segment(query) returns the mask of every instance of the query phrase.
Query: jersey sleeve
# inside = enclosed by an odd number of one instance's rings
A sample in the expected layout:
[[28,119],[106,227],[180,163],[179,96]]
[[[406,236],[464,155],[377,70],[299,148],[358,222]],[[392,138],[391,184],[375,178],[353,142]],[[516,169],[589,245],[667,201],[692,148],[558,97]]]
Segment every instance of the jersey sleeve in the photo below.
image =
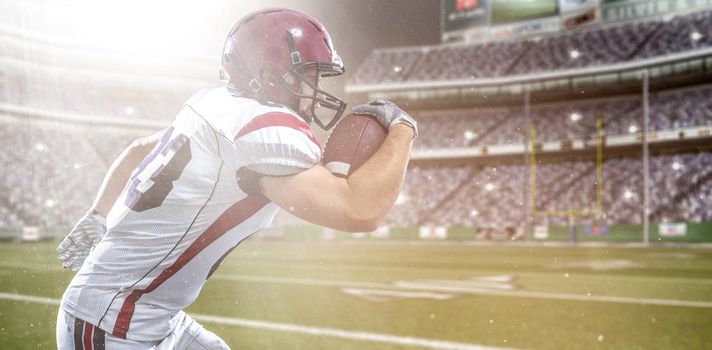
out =
[[295,115],[282,112],[270,112],[256,117],[240,128],[235,137],[235,144],[238,151],[242,166],[263,175],[274,176],[281,176],[292,175],[310,168],[321,161],[321,148],[310,127],[304,120]]

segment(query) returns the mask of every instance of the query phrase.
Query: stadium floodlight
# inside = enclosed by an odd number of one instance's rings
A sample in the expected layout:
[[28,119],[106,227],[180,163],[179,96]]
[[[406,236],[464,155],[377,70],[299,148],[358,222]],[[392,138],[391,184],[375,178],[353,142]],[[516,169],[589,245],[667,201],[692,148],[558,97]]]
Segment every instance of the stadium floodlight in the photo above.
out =
[[634,195],[634,194],[631,190],[627,189],[626,189],[623,194],[624,199],[629,200],[633,199]]
[[576,122],[580,120],[582,117],[580,113],[576,112],[572,112],[570,115],[570,119],[572,122]]
[[570,56],[572,59],[576,59],[580,57],[581,55],[580,51],[574,49],[569,52]]
[[696,31],[694,31],[690,33],[690,39],[694,42],[696,42],[700,40],[703,36],[700,32]]

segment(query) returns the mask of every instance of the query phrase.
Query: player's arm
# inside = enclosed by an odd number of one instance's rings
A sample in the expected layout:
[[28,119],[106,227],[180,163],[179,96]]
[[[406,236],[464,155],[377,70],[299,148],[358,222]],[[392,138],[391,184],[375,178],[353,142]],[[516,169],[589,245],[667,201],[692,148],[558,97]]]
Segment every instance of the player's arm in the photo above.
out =
[[151,135],[135,139],[119,156],[112,164],[108,170],[105,176],[95,199],[92,205],[91,209],[103,217],[107,216],[111,208],[123,189],[133,171],[155,146],[159,141],[165,130],[164,129]]
[[345,231],[373,231],[392,207],[400,191],[410,157],[412,142],[417,133],[417,124],[414,119],[391,102],[384,100],[377,100],[368,104],[354,107],[354,112],[371,114],[390,131],[377,152],[357,170],[346,179],[332,175],[326,168],[318,165],[294,175],[286,177],[261,177],[260,182],[260,189],[265,196],[298,217],[313,223]]
[[298,217],[316,224],[344,231],[373,231],[392,207],[400,191],[409,159],[414,132],[412,128],[404,124],[398,124],[391,128],[388,135],[377,152],[348,178],[337,177],[320,164],[295,175],[286,177],[261,177],[260,184],[263,194],[281,207]]
[[152,135],[136,139],[120,155],[111,165],[104,179],[90,210],[79,220],[57,248],[58,258],[62,261],[63,267],[73,270],[78,270],[92,249],[101,239],[106,230],[105,218],[128,180],[132,172],[158,142],[165,129]]

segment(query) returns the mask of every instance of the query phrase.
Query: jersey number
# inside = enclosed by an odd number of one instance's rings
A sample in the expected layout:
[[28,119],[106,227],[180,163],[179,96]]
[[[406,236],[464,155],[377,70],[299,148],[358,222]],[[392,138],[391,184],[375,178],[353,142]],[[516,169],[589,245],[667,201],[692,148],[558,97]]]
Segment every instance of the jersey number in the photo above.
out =
[[[171,125],[164,134],[156,147],[141,163],[130,180],[125,205],[134,211],[140,212],[161,206],[166,197],[173,188],[173,182],[179,178],[191,158],[190,140],[185,134],[179,134],[171,139],[174,130]],[[146,169],[156,169],[151,172]]]

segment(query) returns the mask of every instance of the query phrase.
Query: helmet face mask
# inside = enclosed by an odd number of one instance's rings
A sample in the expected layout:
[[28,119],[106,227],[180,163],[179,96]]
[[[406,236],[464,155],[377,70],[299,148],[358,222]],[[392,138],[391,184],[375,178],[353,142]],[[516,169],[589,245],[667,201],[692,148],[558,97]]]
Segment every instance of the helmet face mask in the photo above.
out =
[[[329,77],[343,74],[343,67],[335,64],[318,62],[309,62],[292,68],[289,73],[283,77],[284,87],[297,99],[294,108],[308,123],[313,122],[323,129],[328,130],[332,128],[339,120],[346,108],[346,104],[343,100],[319,87],[319,80],[324,77]],[[323,118],[329,122],[324,122],[316,113],[316,108],[323,108],[333,111],[331,118]],[[302,110],[300,102],[304,99],[310,100],[309,106],[306,110]],[[302,83],[308,85],[311,94],[304,93]],[[293,89],[294,83],[290,84],[290,80],[294,80],[296,77],[297,89]]]
[[[344,69],[341,59],[333,48],[330,37],[321,23],[306,15],[292,10],[282,9],[260,10],[244,17],[233,28],[227,38],[223,52],[221,77],[229,82],[227,86],[257,99],[263,103],[278,103],[291,108],[309,123],[313,122],[325,130],[332,128],[338,121],[345,110],[346,104],[343,100],[319,87],[319,80],[323,77],[330,77],[344,74]],[[328,122],[318,116],[315,110],[320,107],[333,111],[333,116]],[[309,101],[308,108],[301,108],[304,99]]]

